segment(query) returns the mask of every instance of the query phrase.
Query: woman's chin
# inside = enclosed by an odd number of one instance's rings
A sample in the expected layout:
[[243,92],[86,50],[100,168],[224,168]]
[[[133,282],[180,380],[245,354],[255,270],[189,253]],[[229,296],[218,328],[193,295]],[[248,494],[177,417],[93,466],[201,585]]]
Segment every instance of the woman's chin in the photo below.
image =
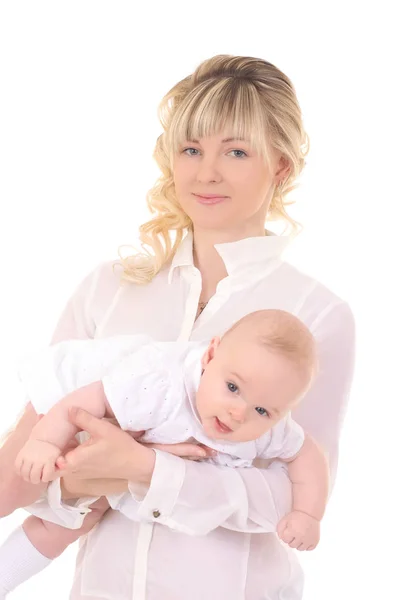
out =
[[200,215],[197,213],[190,216],[193,224],[194,229],[213,231],[228,231],[232,229],[236,230],[240,223],[235,223],[230,219],[228,214],[224,214],[216,215],[217,214],[203,215],[205,214]]

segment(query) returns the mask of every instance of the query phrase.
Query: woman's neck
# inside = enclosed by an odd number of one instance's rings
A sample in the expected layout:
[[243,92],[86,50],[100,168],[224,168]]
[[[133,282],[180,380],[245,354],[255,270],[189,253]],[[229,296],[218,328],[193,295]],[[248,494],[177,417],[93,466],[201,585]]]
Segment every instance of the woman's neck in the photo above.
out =
[[238,241],[247,237],[256,237],[265,235],[264,226],[259,231],[255,231],[249,234],[242,231],[233,232],[221,231],[214,231],[194,229],[193,234],[193,255],[194,265],[200,270],[202,277],[202,287],[201,300],[206,302],[214,293],[219,282],[227,276],[226,266],[214,246],[218,244]]

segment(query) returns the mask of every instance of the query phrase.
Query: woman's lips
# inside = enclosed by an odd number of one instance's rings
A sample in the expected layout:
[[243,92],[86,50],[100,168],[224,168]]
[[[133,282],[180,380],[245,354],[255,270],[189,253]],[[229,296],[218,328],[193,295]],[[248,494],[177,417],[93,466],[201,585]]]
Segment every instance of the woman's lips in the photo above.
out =
[[216,204],[221,202],[227,198],[227,196],[213,195],[207,195],[203,196],[198,194],[193,194],[197,199],[200,203],[205,204],[210,204],[208,205]]
[[223,423],[216,417],[215,418],[215,425],[216,429],[222,433],[230,433],[234,430],[231,429]]

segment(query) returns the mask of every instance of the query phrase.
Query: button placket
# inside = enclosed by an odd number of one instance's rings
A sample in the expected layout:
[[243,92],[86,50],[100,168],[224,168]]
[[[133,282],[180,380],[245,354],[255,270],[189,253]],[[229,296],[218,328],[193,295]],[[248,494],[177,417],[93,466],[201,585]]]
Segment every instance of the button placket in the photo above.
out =
[[196,268],[192,268],[190,274],[186,268],[183,272],[183,276],[190,286],[188,295],[185,306],[185,313],[180,333],[177,341],[189,340],[195,321],[197,311],[198,303],[200,297],[202,285],[202,280],[200,272]]
[[208,317],[216,312],[228,301],[231,295],[232,291],[232,285],[231,278],[228,276],[219,282],[216,288],[216,292],[210,299],[207,305],[198,318],[195,322],[193,330],[202,324],[204,319],[207,319]]

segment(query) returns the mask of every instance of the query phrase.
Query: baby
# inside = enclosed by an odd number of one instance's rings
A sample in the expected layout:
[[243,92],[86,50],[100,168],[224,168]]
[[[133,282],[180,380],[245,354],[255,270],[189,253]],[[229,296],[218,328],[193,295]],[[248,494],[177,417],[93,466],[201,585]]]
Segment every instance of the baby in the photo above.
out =
[[[277,533],[283,541],[300,550],[312,550],[317,544],[329,487],[327,462],[316,442],[291,418],[290,413],[311,386],[316,369],[315,341],[309,331],[294,315],[278,310],[261,310],[245,316],[220,338],[215,337],[209,342],[155,342],[146,336],[125,335],[96,340],[72,340],[46,349],[21,365],[20,378],[37,413],[46,413],[33,429],[29,439],[16,457],[16,470],[22,478],[33,483],[49,482],[58,477],[58,462],[78,429],[68,421],[68,408],[80,406],[95,416],[116,418],[122,430],[145,431],[140,441],[158,443],[175,443],[194,440],[217,451],[215,458],[206,459],[221,465],[235,467],[251,466],[255,458],[286,461],[293,492],[292,511],[279,522]],[[50,559],[74,541],[69,530],[31,516],[24,524],[25,534],[36,549]],[[102,506],[102,515],[108,507],[107,503]]]

